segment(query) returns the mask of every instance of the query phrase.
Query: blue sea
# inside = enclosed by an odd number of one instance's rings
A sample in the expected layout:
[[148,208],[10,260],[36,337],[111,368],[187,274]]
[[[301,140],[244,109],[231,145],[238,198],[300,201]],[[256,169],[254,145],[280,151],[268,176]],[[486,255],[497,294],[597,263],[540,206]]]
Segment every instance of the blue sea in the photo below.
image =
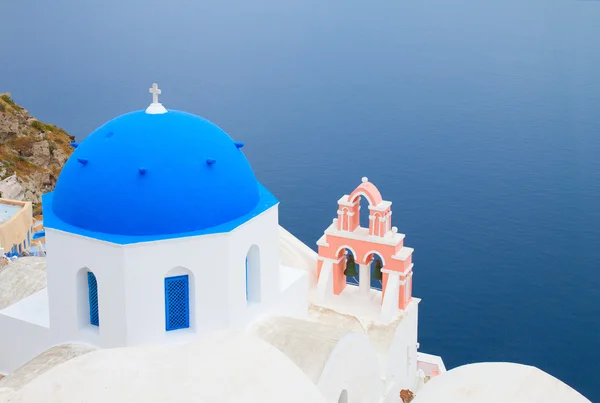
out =
[[414,295],[421,298],[419,326],[421,351],[441,355],[448,367],[483,361],[510,361],[535,365],[571,385],[593,401],[600,401],[600,150],[600,1],[556,0],[254,0],[106,0],[98,2],[21,0],[0,2],[0,86],[39,119],[61,126],[80,140],[104,122],[127,111],[144,108],[152,101],[147,89],[156,81],[163,90],[160,100],[168,108],[185,110],[213,120],[235,139],[246,143],[244,150],[260,180],[280,199],[280,223],[312,247],[336,214],[338,197],[353,190],[366,175],[393,204],[393,224],[406,234],[405,244],[414,248]]

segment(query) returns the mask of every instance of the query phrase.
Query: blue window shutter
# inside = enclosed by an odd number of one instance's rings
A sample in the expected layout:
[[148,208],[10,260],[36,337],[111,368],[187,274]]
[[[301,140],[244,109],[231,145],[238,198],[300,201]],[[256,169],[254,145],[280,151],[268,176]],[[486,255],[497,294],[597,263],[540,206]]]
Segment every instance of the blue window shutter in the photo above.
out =
[[90,322],[92,325],[99,326],[99,317],[98,300],[98,296],[97,281],[95,276],[92,272],[88,272],[88,288],[89,300]]
[[185,328],[189,328],[190,311],[189,308],[189,280],[188,275],[184,275],[180,276],[170,277],[165,278],[165,308],[166,330],[168,331]]

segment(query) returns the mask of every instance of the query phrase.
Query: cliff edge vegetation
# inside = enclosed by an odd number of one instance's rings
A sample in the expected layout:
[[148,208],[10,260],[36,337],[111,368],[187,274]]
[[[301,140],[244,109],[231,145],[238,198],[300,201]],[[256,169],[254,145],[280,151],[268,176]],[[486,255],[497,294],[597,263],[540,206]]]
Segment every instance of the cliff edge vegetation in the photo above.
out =
[[41,214],[41,195],[53,190],[60,171],[73,150],[71,143],[75,139],[62,129],[50,124],[43,123],[31,116],[25,109],[14,102],[10,93],[0,93],[0,197],[18,200],[24,200],[33,202],[34,214]]

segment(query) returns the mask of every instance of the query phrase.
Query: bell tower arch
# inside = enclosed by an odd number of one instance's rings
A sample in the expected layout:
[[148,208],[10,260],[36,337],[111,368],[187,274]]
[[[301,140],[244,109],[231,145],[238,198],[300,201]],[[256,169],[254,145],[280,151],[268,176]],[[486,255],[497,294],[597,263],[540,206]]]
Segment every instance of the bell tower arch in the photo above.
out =
[[[348,287],[357,287],[346,283],[344,272],[348,264],[359,264],[359,286],[350,292],[369,296],[371,292],[379,292],[371,289],[371,265],[377,255],[379,261],[377,270],[380,270],[382,288],[380,293],[382,312],[391,313],[397,310],[405,310],[412,300],[412,248],[404,246],[404,234],[398,233],[398,229],[392,226],[391,202],[383,200],[376,186],[363,176],[361,184],[352,191],[349,195],[345,195],[338,200],[337,216],[318,241],[318,268],[317,273],[318,283],[317,290],[319,299],[331,299],[350,291]],[[360,201],[363,197],[368,201],[369,217],[369,228],[360,227]],[[352,262],[349,263],[347,250],[352,251]]]

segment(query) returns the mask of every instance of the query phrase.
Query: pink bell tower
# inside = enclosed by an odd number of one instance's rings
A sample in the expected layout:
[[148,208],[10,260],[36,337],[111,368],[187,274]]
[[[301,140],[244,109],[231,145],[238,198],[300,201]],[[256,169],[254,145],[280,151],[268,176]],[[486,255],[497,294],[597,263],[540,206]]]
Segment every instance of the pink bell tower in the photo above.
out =
[[[318,249],[317,289],[323,298],[335,297],[345,292],[348,287],[357,287],[346,283],[345,271],[349,250],[359,267],[359,278],[358,293],[368,295],[376,290],[371,290],[371,264],[377,254],[382,262],[382,284],[381,297],[382,309],[389,311],[396,309],[405,310],[412,300],[412,253],[414,249],[404,246],[405,235],[398,232],[396,227],[392,227],[391,218],[391,202],[383,200],[378,189],[364,176],[361,184],[349,195],[345,195],[338,200],[337,216],[317,243]],[[369,204],[369,228],[360,227],[360,197],[365,197]]]

